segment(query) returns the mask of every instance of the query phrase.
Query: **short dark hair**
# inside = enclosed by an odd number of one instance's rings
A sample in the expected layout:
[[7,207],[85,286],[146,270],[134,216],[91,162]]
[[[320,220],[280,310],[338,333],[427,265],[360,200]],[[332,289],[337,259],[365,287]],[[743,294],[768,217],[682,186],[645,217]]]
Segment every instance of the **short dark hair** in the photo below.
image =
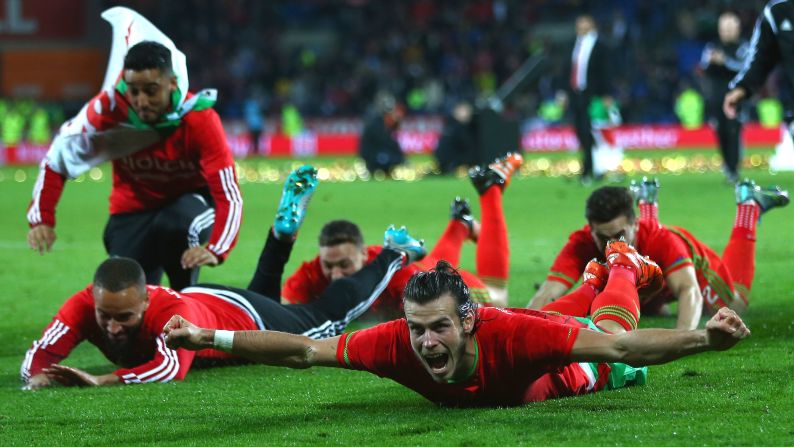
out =
[[428,271],[415,273],[409,280],[404,290],[403,297],[404,302],[408,301],[419,304],[425,304],[435,300],[445,293],[451,295],[455,301],[458,315],[462,320],[471,310],[475,310],[477,305],[471,300],[469,289],[456,269],[446,261],[440,260],[436,264],[434,268]]
[[325,224],[321,230],[319,237],[319,246],[324,247],[334,246],[345,243],[352,243],[358,247],[363,247],[364,243],[363,236],[358,226],[352,222],[347,220],[334,220]]
[[584,19],[590,20],[595,28],[598,24],[592,12],[588,10],[584,10],[579,13],[575,16],[575,20]]
[[133,259],[122,257],[114,257],[106,260],[100,264],[95,273],[93,282],[94,288],[101,288],[110,292],[117,292],[135,286],[145,290],[146,283],[144,271],[140,265]]
[[172,74],[172,67],[171,52],[168,48],[161,44],[153,41],[142,41],[129,49],[124,59],[124,70],[140,71],[150,69],[159,69],[162,74]]
[[595,190],[587,199],[585,216],[588,222],[601,223],[608,222],[620,216],[626,216],[631,223],[635,220],[635,213],[633,205],[633,197],[627,188],[615,186],[605,186]]

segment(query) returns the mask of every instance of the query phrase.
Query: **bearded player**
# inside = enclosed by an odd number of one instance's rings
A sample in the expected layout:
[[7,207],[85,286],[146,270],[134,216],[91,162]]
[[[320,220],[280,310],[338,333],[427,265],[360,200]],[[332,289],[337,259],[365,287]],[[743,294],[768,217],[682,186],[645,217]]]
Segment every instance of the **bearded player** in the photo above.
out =
[[[509,271],[509,249],[507,235],[507,228],[502,206],[502,194],[515,170],[519,168],[523,161],[520,154],[509,154],[486,167],[475,167],[468,173],[479,194],[481,209],[481,222],[476,222],[472,216],[468,202],[457,199],[452,205],[451,220],[434,248],[423,261],[407,267],[396,274],[371,311],[379,317],[394,318],[401,314],[402,294],[408,280],[414,273],[430,268],[439,260],[445,260],[454,265],[458,265],[462,244],[469,238],[477,241],[476,257],[477,275],[463,270],[461,273],[475,301],[500,306],[507,306],[507,282]],[[353,274],[377,256],[380,246],[366,246],[358,226],[346,219],[328,222],[321,231],[319,238],[319,255],[313,259],[303,263],[286,281],[282,290],[282,302],[290,304],[310,302],[317,299],[332,281]]]
[[[334,336],[340,333],[350,321],[366,311],[398,269],[424,255],[424,248],[404,230],[387,229],[384,247],[375,260],[355,274],[330,285],[319,299],[307,305],[284,306],[278,302],[281,277],[295,238],[280,236],[271,228],[251,282],[246,289],[214,285],[198,285],[178,291],[157,286],[146,285],[143,271],[136,261],[128,258],[111,258],[102,263],[96,271],[93,283],[67,300],[42,335],[27,352],[21,368],[21,375],[27,389],[43,388],[58,383],[66,385],[94,386],[183,380],[194,361],[207,366],[233,360],[233,356],[214,350],[205,350],[197,353],[182,349],[170,349],[164,344],[163,326],[175,313],[187,315],[205,325],[233,330],[269,330],[296,333],[315,338]],[[295,205],[316,187],[316,170],[307,166],[294,171],[287,180],[274,227],[283,226],[285,222],[299,227],[306,209]],[[89,341],[120,369],[108,374],[98,375],[60,364],[81,341]]]
[[[112,160],[113,184],[110,196],[110,217],[105,228],[103,239],[108,255],[129,257],[136,260],[144,269],[147,284],[159,284],[165,271],[172,289],[179,290],[197,281],[199,267],[203,265],[215,266],[223,262],[236,243],[242,217],[242,198],[237,181],[234,163],[219,116],[212,108],[215,91],[205,91],[196,95],[180,89],[171,50],[159,42],[143,41],[129,48],[123,60],[123,68],[111,92],[104,91],[90,101],[76,118],[64,124],[42,163],[27,216],[30,227],[27,239],[30,247],[43,254],[50,251],[55,241],[55,211],[66,181],[102,161]],[[146,20],[136,15],[135,20]]]
[[[264,331],[232,331],[204,329],[176,314],[164,328],[167,346],[194,350],[219,349],[260,363],[297,368],[321,366],[363,370],[395,381],[440,405],[461,407],[482,406],[512,406],[554,398],[578,395],[645,382],[645,370],[627,366],[658,364],[703,351],[728,349],[750,332],[735,312],[726,308],[719,310],[702,331],[648,329],[624,332],[614,335],[593,330],[590,321],[525,309],[479,308],[472,300],[463,279],[446,262],[440,261],[433,270],[414,274],[405,289],[404,318],[340,336],[318,341],[296,335]],[[621,295],[637,297],[636,285],[644,274],[638,264],[639,254],[625,243],[610,243],[605,250],[610,274],[602,295]]]
[[683,228],[661,225],[658,220],[658,181],[646,181],[634,189],[637,203],[641,214],[638,220],[634,214],[632,193],[624,187],[604,187],[594,191],[587,201],[586,214],[588,225],[571,234],[568,242],[558,255],[547,278],[529,304],[529,308],[541,308],[561,296],[578,279],[589,259],[597,257],[607,240],[623,237],[643,254],[657,262],[664,270],[666,286],[658,293],[643,295],[641,302],[641,313],[658,314],[663,311],[665,303],[678,300],[677,328],[692,329],[697,327],[704,309],[711,314],[723,307],[728,307],[740,313],[747,309],[754,271],[756,224],[762,214],[774,208],[788,205],[788,192],[776,187],[762,189],[749,180],[736,185],[737,214],[729,241],[721,257]]

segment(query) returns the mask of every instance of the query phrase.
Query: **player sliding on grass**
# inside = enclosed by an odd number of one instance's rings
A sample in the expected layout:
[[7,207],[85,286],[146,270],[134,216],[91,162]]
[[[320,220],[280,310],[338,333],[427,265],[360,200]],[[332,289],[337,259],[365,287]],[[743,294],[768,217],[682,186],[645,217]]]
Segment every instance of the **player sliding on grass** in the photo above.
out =
[[[728,349],[750,333],[736,312],[726,308],[720,310],[707,324],[705,330],[644,329],[612,335],[589,329],[589,321],[525,309],[477,308],[462,278],[442,260],[433,270],[414,274],[405,289],[404,318],[326,340],[314,340],[304,336],[268,331],[229,331],[204,329],[176,314],[164,328],[167,346],[194,350],[221,349],[238,356],[266,364],[299,368],[325,366],[364,370],[396,381],[438,404],[448,406],[509,406],[553,398],[583,394],[645,381],[645,372],[625,365],[646,365],[662,363],[699,352]],[[648,269],[634,249],[622,242],[611,242],[606,249],[610,274],[602,295],[626,295],[638,300],[636,289],[638,282],[654,282],[647,275],[659,275],[659,269]]]
[[[163,327],[174,314],[186,315],[204,325],[233,330],[271,330],[298,333],[314,339],[338,335],[349,322],[365,311],[377,297],[396,271],[406,264],[421,258],[425,252],[422,244],[409,236],[405,229],[386,231],[383,250],[373,261],[354,275],[331,284],[319,299],[307,305],[284,306],[278,302],[281,276],[294,242],[293,235],[305,216],[306,199],[316,187],[316,171],[306,165],[292,173],[287,179],[274,226],[282,230],[278,236],[270,230],[251,283],[246,289],[214,285],[198,285],[178,292],[167,288],[146,285],[143,270],[134,260],[126,258],[111,258],[102,263],[96,271],[93,283],[67,300],[42,335],[27,352],[21,368],[21,375],[28,388],[40,388],[59,382],[65,385],[107,385],[121,383],[165,382],[184,378],[194,360],[225,360],[232,356],[211,349],[197,353],[181,349],[169,349],[164,342]],[[112,373],[96,376],[72,367],[58,364],[84,339],[93,344],[112,362],[121,368]]]
[[[704,307],[712,314],[722,307],[728,307],[740,313],[748,306],[748,297],[754,274],[756,224],[762,214],[774,208],[788,205],[788,192],[776,187],[762,189],[749,180],[736,185],[737,214],[731,235],[722,257],[682,228],[659,225],[657,203],[658,181],[646,181],[634,190],[641,214],[639,219],[635,218],[632,194],[624,187],[603,187],[593,192],[587,201],[586,214],[588,225],[572,234],[552,265],[551,272],[530,303],[529,308],[541,308],[562,295],[578,279],[589,259],[599,256],[607,240],[622,237],[636,246],[640,253],[647,255],[661,266],[665,273],[666,287],[658,293],[643,295],[641,302],[641,311],[646,314],[659,314],[666,302],[678,299],[677,327],[683,329],[695,329],[699,323]],[[558,309],[565,314],[567,309]]]
[[[410,266],[397,273],[372,309],[377,314],[391,318],[401,315],[402,293],[411,275],[432,267],[439,260],[445,260],[454,265],[458,265],[462,243],[467,239],[477,240],[476,262],[478,275],[463,271],[461,275],[470,289],[474,301],[501,306],[507,306],[507,282],[509,270],[509,251],[506,224],[502,208],[502,194],[512,175],[523,161],[519,154],[509,154],[485,167],[473,167],[469,175],[480,196],[482,223],[476,222],[472,217],[468,202],[457,199],[453,202],[450,222],[432,251],[424,261]],[[282,303],[307,303],[317,299],[333,280],[353,274],[377,256],[380,250],[379,246],[365,246],[361,232],[355,224],[346,220],[335,220],[327,223],[321,231],[319,238],[319,255],[313,259],[304,263],[286,280],[282,293]]]

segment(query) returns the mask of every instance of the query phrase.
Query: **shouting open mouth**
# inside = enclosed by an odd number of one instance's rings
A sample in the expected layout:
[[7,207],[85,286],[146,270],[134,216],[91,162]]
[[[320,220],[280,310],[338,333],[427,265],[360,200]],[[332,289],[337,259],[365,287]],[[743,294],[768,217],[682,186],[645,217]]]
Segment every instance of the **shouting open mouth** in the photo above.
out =
[[425,354],[424,358],[433,373],[439,374],[443,372],[446,368],[449,360],[449,355],[444,353],[440,353],[436,354]]

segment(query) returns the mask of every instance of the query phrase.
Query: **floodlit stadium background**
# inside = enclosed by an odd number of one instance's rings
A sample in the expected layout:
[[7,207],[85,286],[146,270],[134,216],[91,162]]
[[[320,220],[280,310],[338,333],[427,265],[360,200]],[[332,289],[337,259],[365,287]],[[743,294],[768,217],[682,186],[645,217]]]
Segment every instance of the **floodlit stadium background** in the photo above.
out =
[[[54,389],[22,394],[18,372],[24,353],[67,297],[87,284],[96,265],[106,257],[100,236],[107,217],[110,170],[107,164],[68,184],[59,207],[59,238],[52,253],[43,258],[27,249],[25,213],[41,159],[56,128],[98,90],[104,73],[111,31],[98,15],[108,6],[127,5],[149,18],[187,54],[192,89],[219,88],[219,111],[238,159],[246,210],[238,245],[222,267],[202,270],[202,281],[242,286],[248,281],[276,207],[284,175],[301,162],[320,166],[321,182],[287,270],[316,254],[316,234],[326,220],[343,217],[358,221],[368,242],[377,244],[388,224],[404,224],[432,245],[447,223],[449,202],[457,195],[477,197],[465,176],[432,177],[432,151],[445,113],[458,98],[474,98],[499,86],[527,57],[544,48],[554,69],[520,95],[510,110],[521,122],[526,164],[504,195],[511,250],[510,303],[524,307],[570,231],[583,225],[583,202],[591,190],[574,181],[579,164],[567,118],[555,120],[540,111],[555,94],[553,81],[573,34],[573,17],[585,6],[620,53],[614,85],[625,123],[619,131],[627,149],[617,182],[652,174],[660,176],[661,221],[686,227],[719,252],[727,240],[735,210],[732,187],[725,185],[710,126],[685,129],[675,111],[675,100],[687,87],[700,88],[696,65],[704,42],[715,38],[716,16],[728,2],[716,1],[442,1],[184,1],[6,0],[0,4],[0,165],[0,282],[4,287],[0,303],[0,445],[372,445],[724,445],[785,445],[794,442],[794,391],[790,378],[794,332],[791,207],[766,215],[758,229],[756,277],[747,321],[754,335],[732,351],[699,356],[652,368],[647,386],[511,409],[440,410],[406,389],[371,375],[331,369],[298,371],[253,365],[193,371],[183,383],[98,389]],[[408,119],[399,138],[412,153],[410,167],[396,172],[397,181],[368,181],[352,152],[363,121],[383,92],[393,93],[409,105]],[[789,172],[769,173],[769,161],[780,138],[779,122],[760,123],[756,101],[751,108],[744,173],[760,182],[794,189],[794,175]],[[97,350],[86,344],[71,354],[68,364],[99,374],[113,369]],[[265,125],[259,155],[251,157],[245,111],[252,100],[260,106]],[[736,2],[747,37],[763,1]],[[298,112],[302,125],[296,135],[286,135],[282,121],[288,105]],[[786,93],[774,75],[760,98],[786,98]],[[674,327],[671,318],[647,318],[642,327]],[[472,244],[463,247],[462,267],[475,265]]]

